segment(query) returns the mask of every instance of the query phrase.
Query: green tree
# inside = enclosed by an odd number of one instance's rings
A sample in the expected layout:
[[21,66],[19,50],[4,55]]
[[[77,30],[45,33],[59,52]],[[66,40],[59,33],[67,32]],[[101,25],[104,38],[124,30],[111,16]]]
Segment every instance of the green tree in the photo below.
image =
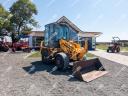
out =
[[[13,15],[10,20],[11,22],[11,24],[15,30],[16,33],[17,31],[18,35],[22,33],[23,32],[32,30],[32,28],[33,27],[37,27],[38,25],[34,18],[33,19],[33,15],[37,15],[37,10],[35,4],[32,3],[31,0],[19,0],[17,1],[12,5],[10,9],[10,13],[13,14]],[[29,26],[33,26],[31,27]]]
[[7,29],[5,30],[9,31],[11,30],[10,22],[11,14],[9,12],[5,10],[3,6],[0,4],[0,35],[4,34],[2,32],[3,29]]

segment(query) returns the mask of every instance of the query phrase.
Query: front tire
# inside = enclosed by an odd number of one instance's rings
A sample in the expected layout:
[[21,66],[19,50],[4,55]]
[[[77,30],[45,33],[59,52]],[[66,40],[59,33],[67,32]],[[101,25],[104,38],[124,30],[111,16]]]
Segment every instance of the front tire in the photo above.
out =
[[107,50],[108,54],[110,52],[108,48]]
[[43,49],[42,51],[41,49],[41,58],[43,63],[48,63],[49,61],[47,57],[49,56],[48,51],[47,49]]
[[57,53],[55,59],[55,63],[59,70],[64,70],[68,68],[69,64],[69,58],[68,57],[65,53],[61,52],[62,53]]

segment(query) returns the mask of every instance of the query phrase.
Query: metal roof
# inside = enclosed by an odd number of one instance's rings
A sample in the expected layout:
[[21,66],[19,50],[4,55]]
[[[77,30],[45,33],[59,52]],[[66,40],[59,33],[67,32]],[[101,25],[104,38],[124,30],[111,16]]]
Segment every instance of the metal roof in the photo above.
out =
[[97,37],[101,35],[103,33],[99,32],[80,32],[79,35],[81,37]]
[[67,24],[72,28],[79,33],[80,32],[82,32],[82,30],[80,30],[77,26],[64,16],[62,17],[58,20],[57,19],[56,23],[66,23]]
[[44,31],[33,31],[28,35],[31,36],[38,36],[36,37],[44,36]]
[[[84,37],[90,37],[95,36],[96,37],[101,35],[103,33],[101,32],[85,32],[81,30],[73,23],[67,18],[64,16],[62,17],[58,20],[55,22],[49,24],[51,24],[55,23],[62,24],[67,24],[79,34],[79,36]],[[33,32],[29,35],[34,36],[44,36],[44,31],[31,31]],[[48,23],[47,25],[49,25]]]

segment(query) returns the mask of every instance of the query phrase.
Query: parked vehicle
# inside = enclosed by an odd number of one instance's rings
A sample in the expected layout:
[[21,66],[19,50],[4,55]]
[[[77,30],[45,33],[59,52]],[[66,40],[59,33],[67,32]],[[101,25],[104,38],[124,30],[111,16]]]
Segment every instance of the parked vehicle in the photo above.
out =
[[[67,33],[71,32],[72,29],[66,24],[62,23],[63,24],[53,24],[55,25],[50,24],[46,26],[45,33],[45,38],[44,42],[41,43],[41,48],[42,62],[45,63],[51,63],[56,64],[57,69],[61,70],[65,70],[69,67],[71,67],[73,70],[73,75],[81,80],[88,82],[100,77],[106,74],[107,74],[107,72],[103,66],[98,58],[87,60],[84,57],[88,50],[88,45],[87,41],[85,42],[83,47],[81,47],[79,43],[72,40],[69,40],[69,35]],[[51,35],[53,37],[50,37]],[[50,38],[50,41],[49,39]]]
[[9,50],[9,46],[3,41],[3,38],[0,38],[0,51],[7,52]]
[[109,46],[108,45],[107,52],[110,53],[110,52],[113,53],[119,53],[120,51],[120,45],[118,41],[121,39],[118,37],[113,37],[113,39]]
[[29,43],[28,42],[28,38],[21,38],[19,41],[14,43],[13,46],[14,50],[17,51],[21,51],[21,50],[25,52],[30,52]]

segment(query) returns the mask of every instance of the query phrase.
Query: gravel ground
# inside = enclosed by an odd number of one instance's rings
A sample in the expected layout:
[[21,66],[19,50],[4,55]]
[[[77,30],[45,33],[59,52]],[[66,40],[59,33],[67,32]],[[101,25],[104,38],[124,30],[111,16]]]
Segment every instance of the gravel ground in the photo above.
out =
[[128,67],[114,62],[109,61],[105,59],[101,58],[100,59],[104,66],[109,72],[109,73],[104,76],[93,81],[88,83],[81,81],[78,80],[74,78],[70,78],[68,75],[72,74],[71,73],[70,71],[62,72],[55,71],[52,75],[50,72],[54,66],[53,65],[49,65],[43,64],[40,62],[40,58],[35,58],[23,59],[23,57],[28,54],[26,53],[14,53],[16,54],[8,53],[0,53],[0,96],[127,96],[128,92]]

